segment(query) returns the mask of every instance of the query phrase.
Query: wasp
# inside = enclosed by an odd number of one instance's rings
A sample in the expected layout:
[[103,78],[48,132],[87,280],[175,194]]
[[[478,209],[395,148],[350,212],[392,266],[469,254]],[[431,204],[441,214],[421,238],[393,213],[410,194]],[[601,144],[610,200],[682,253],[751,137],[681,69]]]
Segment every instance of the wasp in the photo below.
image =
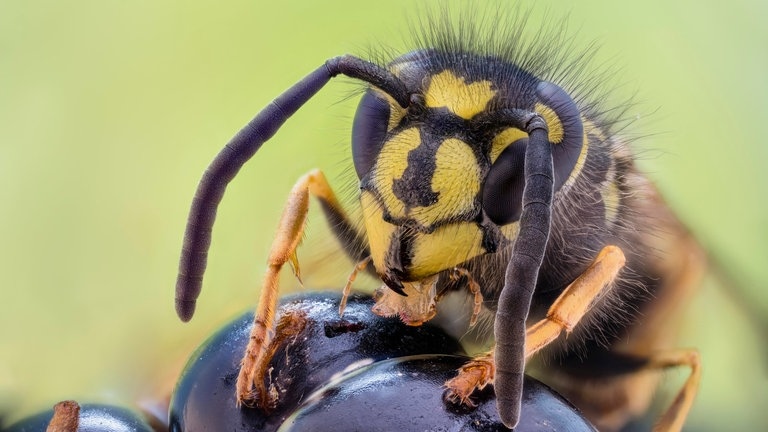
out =
[[676,348],[674,335],[679,316],[703,269],[704,257],[696,241],[670,210],[651,181],[636,167],[634,152],[620,133],[627,105],[610,106],[600,75],[592,75],[586,65],[590,51],[577,51],[563,32],[542,31],[529,42],[522,36],[526,18],[494,17],[497,31],[489,33],[469,18],[455,22],[439,18],[429,20],[411,52],[378,63],[348,54],[328,60],[269,104],[224,147],[203,175],[190,209],[176,289],[176,310],[183,322],[191,319],[201,287],[216,210],[229,182],[266,141],[306,102],[336,76],[347,76],[365,84],[352,127],[352,158],[358,181],[362,223],[351,219],[319,169],[300,178],[289,194],[270,253],[253,329],[238,379],[237,398],[242,404],[265,404],[268,397],[263,377],[277,300],[279,273],[287,262],[300,277],[296,251],[302,237],[311,196],[318,200],[335,236],[355,263],[345,293],[360,270],[368,269],[384,283],[375,293],[374,313],[399,316],[407,325],[420,325],[438,315],[441,298],[448,293],[466,295],[473,305],[471,325],[481,316],[491,316],[493,349],[478,355],[446,383],[448,401],[471,405],[473,392],[492,383],[501,420],[510,428],[518,423],[525,366],[538,358],[548,382],[568,398],[602,430],[618,429],[648,409],[662,369],[687,365],[691,372],[678,395],[657,423],[657,430],[680,431],[691,407],[702,372],[697,350]]

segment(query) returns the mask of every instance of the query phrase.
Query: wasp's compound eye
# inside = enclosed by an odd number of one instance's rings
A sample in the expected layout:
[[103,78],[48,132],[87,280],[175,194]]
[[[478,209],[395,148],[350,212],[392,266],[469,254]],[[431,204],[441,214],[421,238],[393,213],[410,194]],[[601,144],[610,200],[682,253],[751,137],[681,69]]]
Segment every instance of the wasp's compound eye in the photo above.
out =
[[361,99],[354,120],[352,132],[352,145],[353,161],[358,178],[363,178],[373,167],[386,137],[390,116],[390,106],[388,102],[372,90],[368,90]]
[[515,141],[507,146],[501,153],[490,168],[484,184],[482,193],[483,207],[488,217],[497,225],[505,225],[519,219],[522,211],[522,197],[524,185],[524,161],[527,138],[523,138]]

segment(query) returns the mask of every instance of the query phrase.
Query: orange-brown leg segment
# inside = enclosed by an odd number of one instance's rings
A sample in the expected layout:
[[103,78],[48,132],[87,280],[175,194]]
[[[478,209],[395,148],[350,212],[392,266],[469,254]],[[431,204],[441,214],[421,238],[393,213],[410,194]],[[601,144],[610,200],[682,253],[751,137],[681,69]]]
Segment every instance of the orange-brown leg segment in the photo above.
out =
[[[605,246],[590,266],[573,282],[564,290],[549,309],[546,317],[528,328],[526,332],[525,357],[527,359],[558,337],[564,330],[567,334],[574,328],[596,300],[611,283],[625,263],[625,257],[620,248],[613,246]],[[458,375],[444,384],[448,389],[447,398],[471,404],[469,397],[475,389],[480,389],[493,380],[495,370],[493,352],[480,355],[459,370]]]
[[695,397],[697,393],[701,377],[701,370],[700,357],[698,351],[694,349],[682,349],[678,350],[663,351],[652,356],[646,368],[651,369],[664,369],[677,366],[689,366],[691,369],[691,373],[673,402],[667,410],[658,421],[654,427],[654,432],[676,432],[681,431],[688,414],[692,406]]
[[78,431],[80,407],[75,401],[68,400],[57,403],[53,408],[53,415],[46,429],[46,432],[74,432]]
[[469,291],[473,296],[474,302],[473,313],[470,319],[469,326],[472,327],[476,324],[477,320],[482,308],[483,299],[480,287],[478,283],[474,279],[469,271],[463,268],[455,267],[451,276],[452,280],[457,280],[463,276],[467,278]]
[[453,403],[459,403],[467,406],[474,407],[475,403],[471,400],[472,393],[476,390],[481,390],[488,384],[492,382],[495,374],[494,351],[492,351],[477,356],[462,366],[459,370],[457,376],[446,382],[445,386],[447,389],[446,398]]
[[528,328],[526,334],[525,357],[528,358],[553,341],[563,332],[570,333],[577,324],[603,292],[606,287],[615,279],[619,271],[625,265],[625,257],[620,248],[613,246],[606,246],[601,251],[590,266],[562,292],[549,309],[546,317]]
[[279,392],[273,378],[269,375],[271,370],[270,363],[278,350],[285,349],[285,345],[289,343],[291,339],[296,337],[303,330],[307,323],[306,314],[302,311],[287,311],[278,318],[273,337],[268,344],[264,346],[262,361],[257,364],[258,369],[254,375],[262,378],[257,387],[259,389],[260,399],[254,401],[254,405],[266,412],[273,410],[279,405]]
[[676,399],[658,421],[656,431],[678,431],[686,418],[696,393],[701,373],[700,358],[694,349],[675,349],[680,325],[690,298],[695,292],[705,267],[705,256],[693,238],[679,227],[672,223],[664,226],[663,236],[649,238],[653,250],[666,251],[654,260],[648,274],[653,275],[656,281],[651,286],[653,297],[639,311],[639,320],[627,328],[626,334],[611,346],[595,347],[596,352],[588,352],[586,357],[573,353],[561,358],[560,367],[543,365],[550,384],[573,403],[602,431],[619,431],[630,421],[644,415],[648,410],[658,387],[663,369],[679,365],[690,367],[691,373]]
[[242,362],[236,386],[236,399],[239,404],[266,406],[268,399],[264,376],[269,360],[266,352],[271,340],[279,289],[279,273],[285,263],[290,263],[296,276],[300,279],[300,272],[296,252],[302,238],[309,206],[309,194],[316,196],[326,208],[330,208],[338,219],[345,221],[346,217],[322,172],[315,170],[300,178],[292,189],[283,211],[268,258],[268,263],[249,341]]
[[352,285],[356,279],[358,273],[366,268],[371,261],[371,257],[369,256],[356,264],[349,276],[346,284],[343,291],[342,296],[339,307],[339,315],[342,316],[344,312],[347,303],[347,299],[351,291]]

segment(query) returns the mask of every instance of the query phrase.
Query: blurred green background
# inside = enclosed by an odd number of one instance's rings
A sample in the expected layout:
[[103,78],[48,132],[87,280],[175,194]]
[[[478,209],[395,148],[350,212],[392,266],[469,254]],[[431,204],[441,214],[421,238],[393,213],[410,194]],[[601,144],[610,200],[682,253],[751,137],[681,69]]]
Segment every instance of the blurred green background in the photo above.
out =
[[[192,194],[205,167],[228,139],[275,96],[331,56],[347,52],[363,54],[382,43],[403,50],[408,17],[416,10],[410,1],[363,2],[341,0],[318,2],[100,0],[84,1],[1,0],[0,5],[0,411],[12,420],[63,399],[129,403],[166,392],[192,348],[229,317],[255,302],[267,251],[285,196],[297,177],[315,166],[326,170],[333,185],[345,191],[351,163],[347,141],[356,100],[347,98],[356,86],[335,80],[292,119],[231,184],[219,212],[204,289],[195,319],[182,325],[173,311],[173,291],[183,229]],[[631,129],[644,153],[642,163],[677,211],[734,276],[748,303],[764,321],[768,312],[768,206],[766,202],[768,117],[766,113],[768,56],[767,3],[761,0],[718,2],[648,0],[639,2],[557,1],[536,1],[535,10],[550,8],[556,17],[568,12],[578,42],[599,41],[603,47],[594,63],[618,63],[619,98],[637,91],[641,104],[631,112],[639,118]],[[756,331],[716,278],[709,277],[692,308],[681,346],[699,346],[704,358],[704,380],[689,425],[697,430],[768,430],[767,336]],[[315,206],[305,248],[300,253],[308,286],[339,285],[351,267],[346,261],[323,269],[314,258],[330,240]],[[688,371],[675,371],[666,390],[675,390]],[[288,276],[285,288],[294,290],[297,284]]]

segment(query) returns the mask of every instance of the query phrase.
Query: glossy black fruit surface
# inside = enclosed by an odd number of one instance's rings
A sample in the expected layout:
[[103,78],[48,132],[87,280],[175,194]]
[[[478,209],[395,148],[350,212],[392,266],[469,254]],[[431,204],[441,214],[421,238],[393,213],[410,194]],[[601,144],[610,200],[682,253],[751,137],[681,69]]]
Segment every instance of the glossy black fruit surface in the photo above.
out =
[[[279,428],[279,432],[394,431],[475,431],[479,432],[508,431],[499,418],[491,386],[475,395],[476,409],[446,404],[443,399],[444,385],[469,358],[461,356],[424,355],[393,359],[376,363],[339,378],[314,394]],[[525,377],[520,424],[515,428],[515,432],[595,431],[594,427],[570,404],[548,387],[532,378]]]
[[458,342],[433,326],[408,327],[395,318],[381,318],[369,311],[374,301],[369,297],[351,296],[343,317],[339,317],[338,308],[340,298],[339,294],[311,293],[284,299],[276,316],[278,321],[287,314],[303,322],[300,332],[284,340],[277,348],[270,364],[272,368],[269,379],[279,397],[277,405],[269,414],[257,409],[235,407],[235,385],[240,364],[252,325],[252,313],[245,314],[226,326],[206,341],[190,359],[178,383],[171,400],[169,418],[171,431],[197,432],[202,431],[275,431],[307,396],[325,384],[335,375],[344,371],[385,359],[420,354],[454,354],[463,352]]
[[[102,404],[83,404],[80,408],[78,432],[153,432],[153,430],[140,415],[128,409]],[[23,419],[11,426],[4,432],[45,432],[53,415],[53,409]]]

